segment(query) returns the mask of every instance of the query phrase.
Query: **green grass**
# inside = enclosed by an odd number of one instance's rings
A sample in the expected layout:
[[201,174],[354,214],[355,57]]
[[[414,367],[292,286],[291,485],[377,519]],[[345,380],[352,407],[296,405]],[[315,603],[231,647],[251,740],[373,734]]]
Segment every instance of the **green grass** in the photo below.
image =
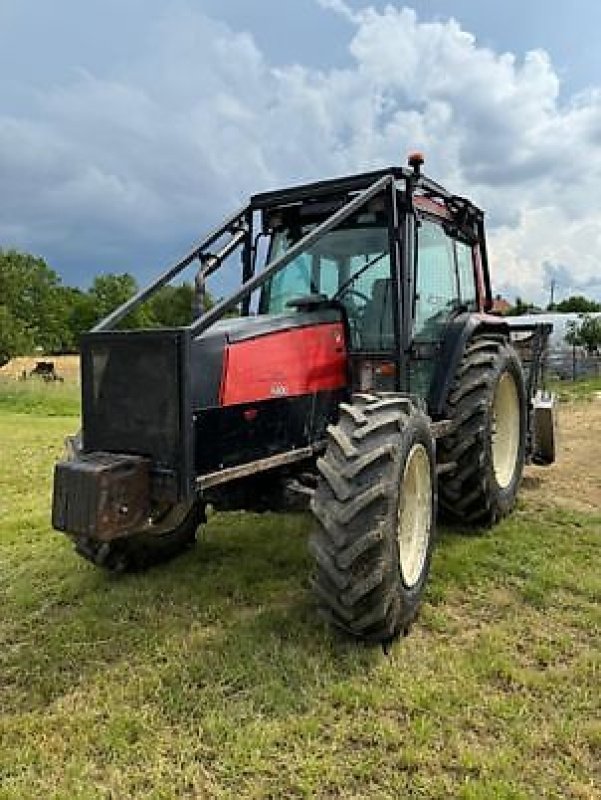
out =
[[[306,537],[311,521],[303,516],[212,515],[196,550],[144,575],[110,578],[75,556],[67,539],[49,529],[51,466],[61,452],[63,437],[78,427],[74,416],[55,416],[57,395],[49,395],[50,415],[0,410],[0,760],[1,800],[112,798],[466,798],[600,798],[601,731],[599,634],[601,630],[600,518],[554,509],[530,509],[526,491],[515,514],[488,535],[473,537],[442,532],[421,617],[409,637],[394,646],[388,655],[338,640],[318,621],[307,587]],[[37,407],[19,400],[16,408],[32,412]]]
[[558,394],[560,400],[567,402],[577,400],[589,400],[598,394],[601,394],[601,377],[588,377],[590,378],[580,379],[574,382],[568,381],[554,381],[549,387]]
[[12,411],[24,414],[33,414],[47,416],[78,416],[80,412],[80,389],[75,383],[47,382],[33,378],[23,382],[10,378],[0,378],[0,411]]

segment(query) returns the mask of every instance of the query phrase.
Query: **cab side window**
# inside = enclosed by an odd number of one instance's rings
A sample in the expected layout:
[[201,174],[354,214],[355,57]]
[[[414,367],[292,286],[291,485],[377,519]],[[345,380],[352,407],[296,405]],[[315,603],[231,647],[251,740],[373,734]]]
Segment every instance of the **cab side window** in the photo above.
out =
[[459,284],[455,256],[455,243],[445,232],[441,225],[423,218],[418,230],[418,250],[415,311],[414,338],[429,341],[436,341],[440,339],[444,328],[450,317],[460,304]]
[[477,309],[477,298],[473,256],[473,251],[471,246],[461,241],[454,241],[455,247],[459,285],[459,295],[461,303],[471,310]]

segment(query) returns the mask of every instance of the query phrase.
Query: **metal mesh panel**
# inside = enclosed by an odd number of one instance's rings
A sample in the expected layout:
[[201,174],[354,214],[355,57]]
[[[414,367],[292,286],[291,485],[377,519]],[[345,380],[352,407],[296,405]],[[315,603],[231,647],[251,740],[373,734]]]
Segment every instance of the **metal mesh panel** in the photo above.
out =
[[155,464],[177,467],[181,456],[182,409],[180,379],[181,342],[175,335],[145,334],[114,334],[93,336],[83,342],[83,403],[84,447],[86,451],[106,451],[137,454],[150,457]]

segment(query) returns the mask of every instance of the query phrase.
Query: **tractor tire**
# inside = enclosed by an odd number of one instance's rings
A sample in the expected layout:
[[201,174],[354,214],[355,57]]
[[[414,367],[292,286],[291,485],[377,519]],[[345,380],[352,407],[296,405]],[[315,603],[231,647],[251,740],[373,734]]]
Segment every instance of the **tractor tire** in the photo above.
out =
[[354,394],[351,404],[341,403],[338,424],[328,426],[328,439],[325,454],[317,463],[319,478],[310,506],[317,521],[317,529],[309,541],[314,562],[312,585],[321,613],[333,626],[358,640],[385,645],[401,634],[407,634],[417,614],[429,569],[435,530],[437,492],[434,447],[428,418],[407,399],[393,394]]
[[111,573],[140,572],[158,564],[167,562],[195,545],[197,528],[204,519],[200,504],[194,503],[181,521],[172,528],[159,533],[145,532],[107,542],[99,542],[83,536],[75,538],[75,550],[80,556]]
[[523,373],[519,357],[511,345],[504,340],[491,337],[478,337],[468,344],[449,394],[445,415],[455,423],[452,432],[438,441],[439,463],[453,465],[450,471],[442,471],[439,477],[439,495],[441,511],[449,520],[472,526],[490,527],[513,510],[522,476],[525,458],[527,421],[527,400]]

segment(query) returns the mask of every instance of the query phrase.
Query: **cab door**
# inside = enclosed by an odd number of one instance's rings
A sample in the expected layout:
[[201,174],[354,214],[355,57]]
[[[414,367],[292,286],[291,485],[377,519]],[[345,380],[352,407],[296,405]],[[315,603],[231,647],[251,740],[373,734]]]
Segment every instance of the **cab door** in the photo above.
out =
[[424,398],[428,397],[435,367],[449,323],[460,313],[477,309],[477,302],[473,250],[471,245],[447,233],[442,220],[422,215],[417,228],[417,250],[412,340],[411,390]]

